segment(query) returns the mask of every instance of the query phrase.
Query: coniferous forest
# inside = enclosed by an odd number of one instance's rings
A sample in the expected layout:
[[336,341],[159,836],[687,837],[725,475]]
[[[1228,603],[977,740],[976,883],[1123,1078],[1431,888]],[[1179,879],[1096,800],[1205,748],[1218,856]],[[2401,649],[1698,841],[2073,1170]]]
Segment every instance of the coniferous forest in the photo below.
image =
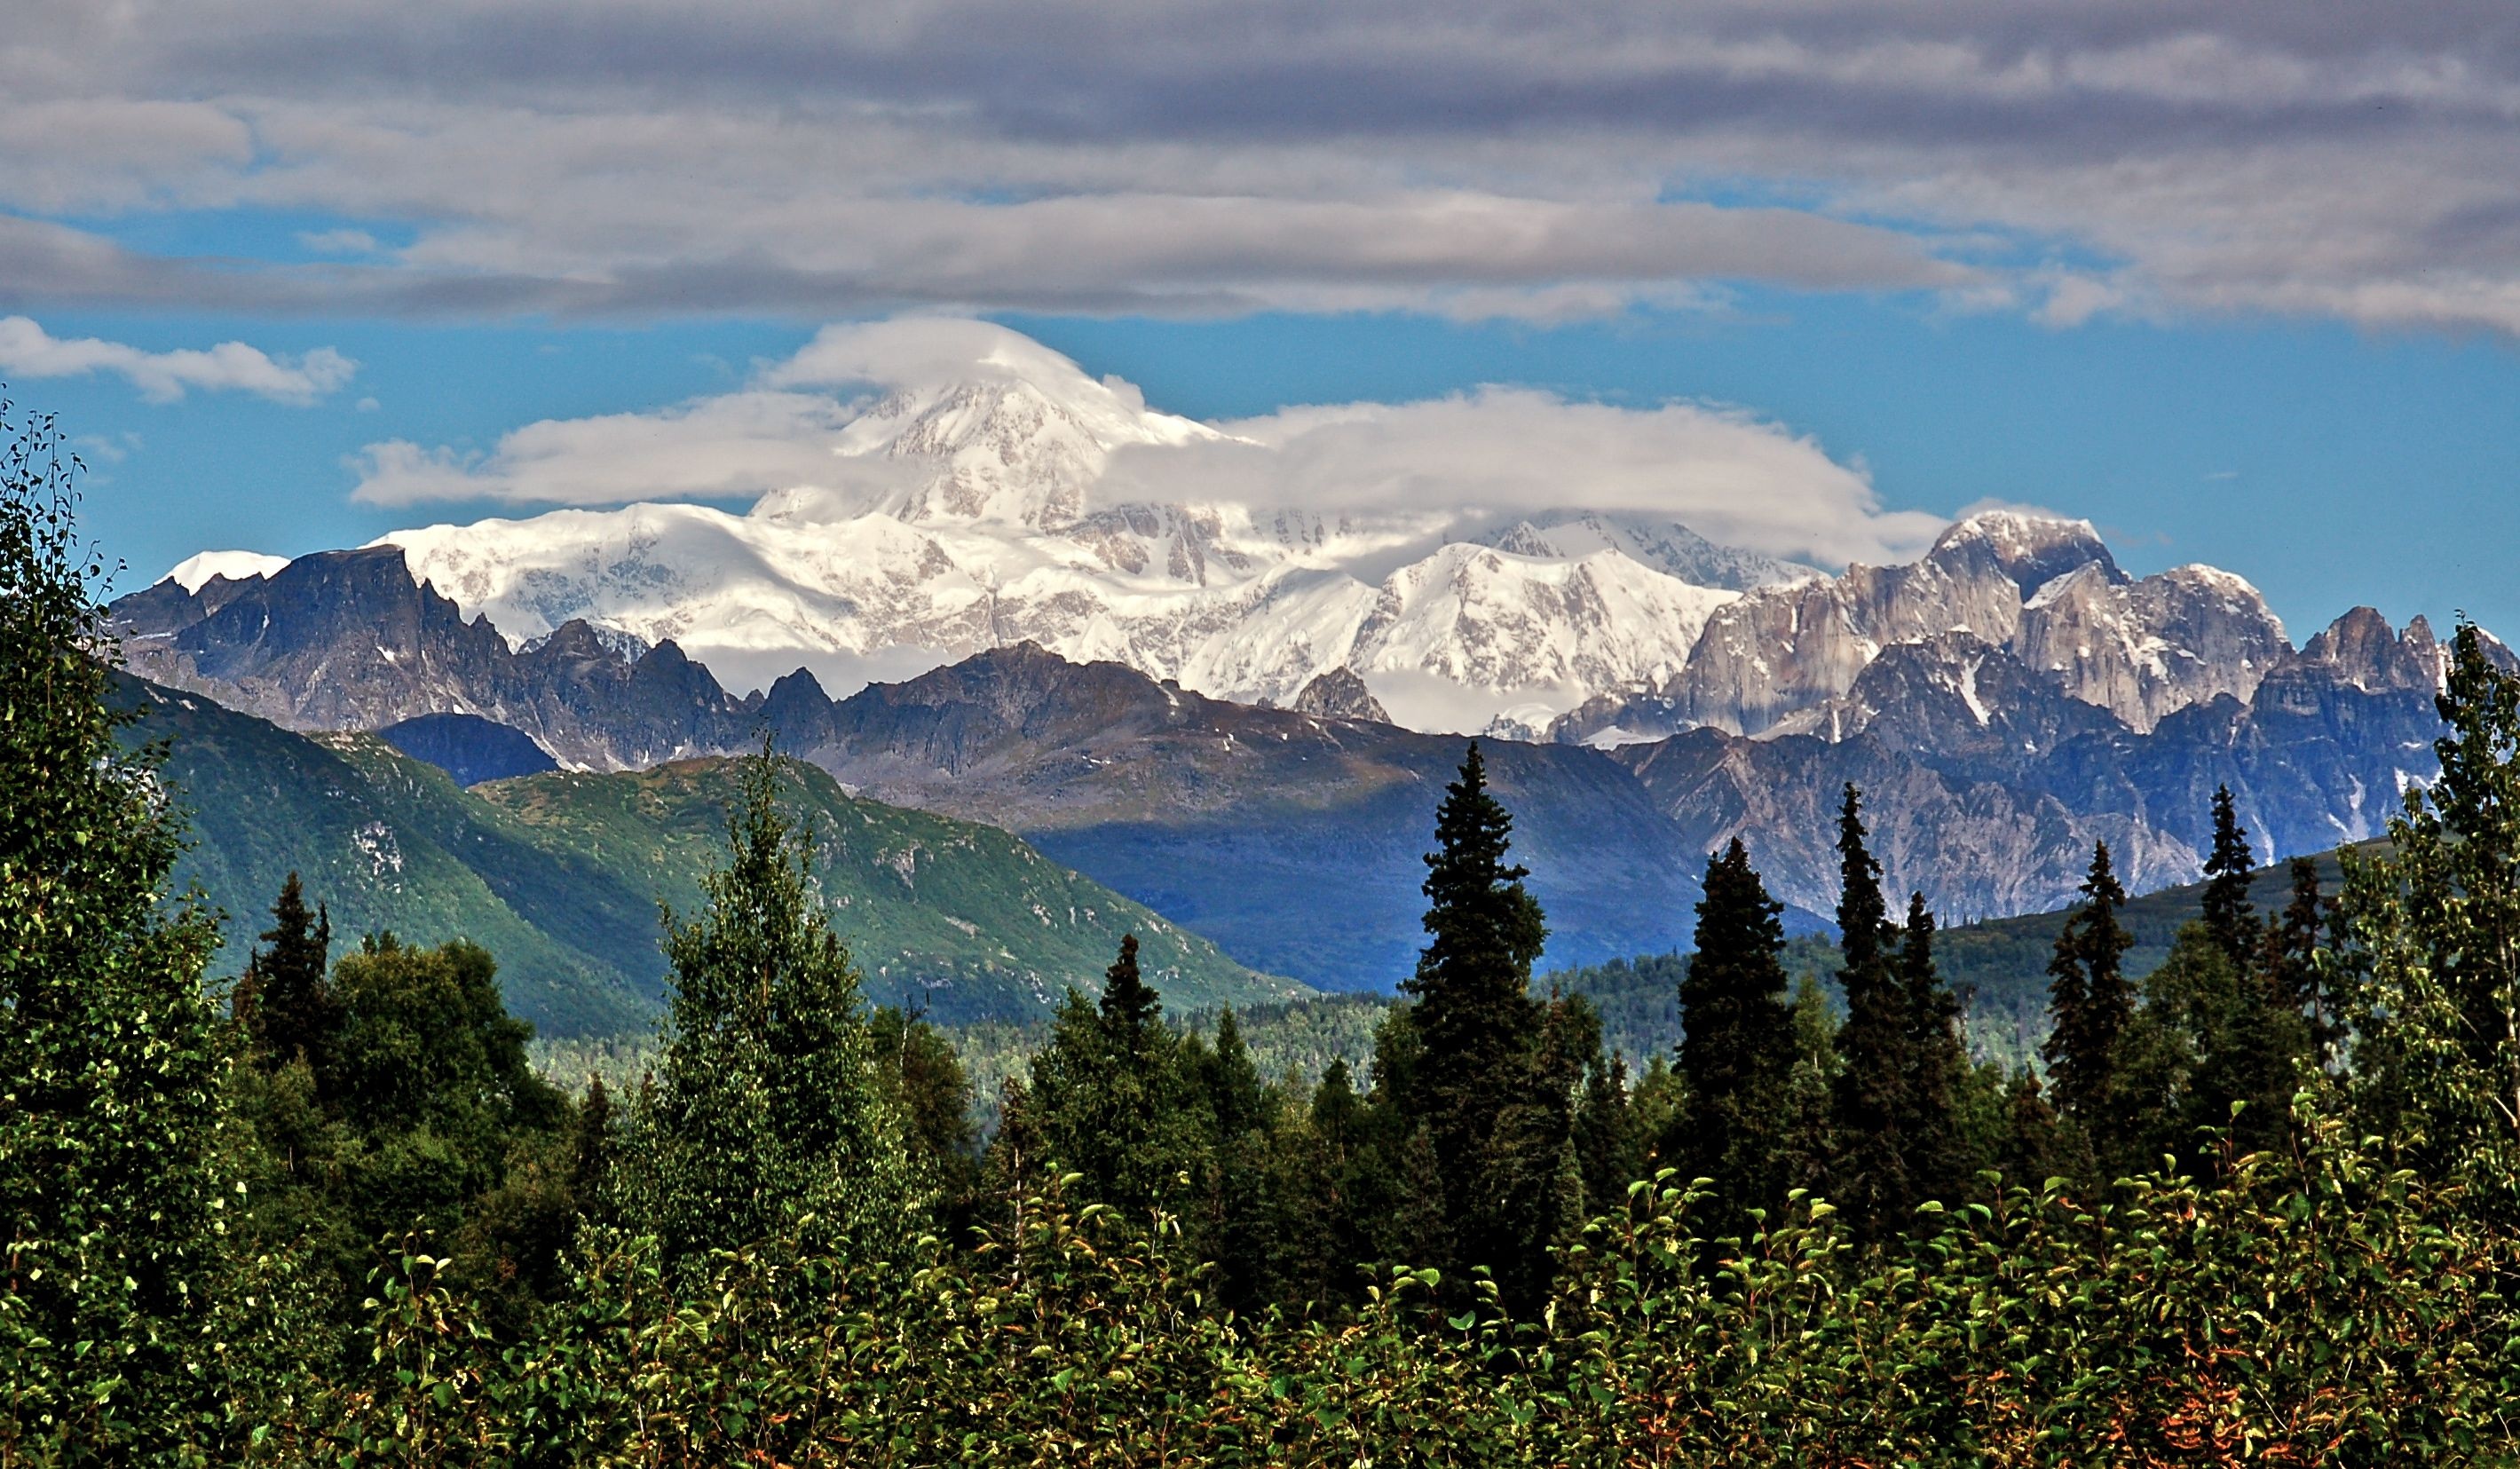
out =
[[1420,961],[1360,1070],[1336,1060],[1309,1087],[1264,1075],[1232,1012],[1182,1025],[1124,940],[1101,979],[1072,988],[1021,1078],[983,1100],[935,1027],[862,1002],[858,970],[806,875],[812,832],[786,815],[782,761],[752,760],[702,906],[663,917],[670,1010],[635,1086],[560,1086],[538,1074],[483,948],[334,932],[322,897],[291,880],[234,986],[204,988],[216,929],[197,900],[167,889],[185,817],[107,695],[112,657],[60,435],[41,420],[17,431],[0,475],[0,1464],[1433,1464],[2377,1463],[2511,1459],[2520,1385],[2520,689],[2463,629],[2444,693],[2440,781],[2409,792],[2383,854],[2348,855],[2341,891],[2301,861],[2280,912],[2252,907],[2250,839],[2223,793],[2202,907],[2157,969],[2130,975],[2124,889],[2102,845],[2047,965],[2050,1027],[2034,1066],[1973,1060],[1923,901],[1883,888],[1859,789],[1839,792],[1836,993],[1790,982],[1780,909],[1738,841],[1707,858],[1692,958],[1669,967],[1685,1039],[1639,1062],[1609,1049],[1590,1002],[1532,990],[1548,928],[1474,744],[1434,814]]

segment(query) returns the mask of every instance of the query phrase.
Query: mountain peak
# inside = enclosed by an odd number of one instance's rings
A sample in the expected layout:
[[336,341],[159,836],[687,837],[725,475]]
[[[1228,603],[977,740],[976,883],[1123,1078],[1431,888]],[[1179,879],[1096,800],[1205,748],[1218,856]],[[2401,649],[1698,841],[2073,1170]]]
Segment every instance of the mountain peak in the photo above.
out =
[[1997,509],[1976,512],[1954,522],[1939,536],[1925,558],[1930,562],[1977,552],[1989,555],[2027,598],[2050,581],[2088,565],[2097,565],[2109,583],[2124,583],[2127,579],[2090,520],[2016,510]]
[[[881,389],[832,443],[837,484],[774,491],[755,504],[755,516],[814,523],[880,512],[913,524],[982,523],[1056,528],[1079,519],[1112,454],[1125,447],[1189,444],[1223,436],[1192,420],[1148,409],[1138,389],[1118,379],[1094,379],[1069,358],[1009,330],[978,322],[925,322],[828,333],[780,373],[775,383],[870,382]],[[878,364],[902,360],[900,345],[867,340],[891,329],[909,330],[919,338],[909,371]]]

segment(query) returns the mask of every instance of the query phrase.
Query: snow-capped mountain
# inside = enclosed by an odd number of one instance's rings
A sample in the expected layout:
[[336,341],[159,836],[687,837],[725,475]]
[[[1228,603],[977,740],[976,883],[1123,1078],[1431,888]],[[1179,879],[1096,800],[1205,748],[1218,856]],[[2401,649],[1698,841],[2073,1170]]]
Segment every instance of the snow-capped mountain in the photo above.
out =
[[[825,443],[832,469],[819,482],[767,492],[743,514],[695,504],[645,504],[398,530],[372,545],[399,552],[409,574],[525,652],[572,622],[629,656],[670,643],[733,690],[759,690],[801,666],[835,695],[1028,641],[1075,661],[1110,660],[1216,698],[1284,707],[1323,677],[1345,669],[1395,722],[1414,729],[1616,743],[1705,724],[1743,734],[1815,729],[1884,648],[1965,632],[2012,654],[2138,729],[2221,692],[2244,697],[2290,646],[2262,598],[2240,578],[2200,566],[2131,580],[2086,522],[1999,511],[1954,523],[1919,561],[1836,574],[1711,541],[1666,518],[1580,509],[1580,483],[1565,510],[1484,521],[1452,509],[1335,516],[1210,499],[1166,500],[1134,454],[1232,455],[1260,447],[1203,423],[1148,409],[1138,394],[1011,332],[975,328],[954,372],[857,402]],[[276,558],[207,552],[176,569],[187,594],[270,573]]]
[[1964,633],[2058,679],[2071,696],[2110,711],[2139,733],[2174,711],[2228,694],[2245,701],[2268,672],[2294,652],[2281,624],[2253,586],[2228,572],[2192,564],[2137,580],[2123,572],[2089,522],[1999,511],[1956,521],[1918,562],[1894,567],[1852,566],[1844,575],[1754,589],[1716,611],[1678,675],[1642,693],[1596,698],[1552,727],[1557,737],[1611,745],[1705,725],[1748,734],[1827,734],[1845,720],[1838,702],[1884,650]]
[[1075,660],[1112,659],[1218,697],[1283,705],[1324,673],[1350,668],[1402,723],[1432,730],[1479,730],[1506,713],[1537,726],[1598,693],[1654,688],[1678,675],[1708,617],[1742,589],[1820,574],[1644,518],[1571,512],[1520,521],[1473,541],[1443,544],[1441,517],[1385,516],[1370,522],[1212,502],[1098,504],[1094,491],[1117,457],[1139,447],[1230,442],[1217,429],[1162,413],[1027,342],[956,381],[891,392],[872,402],[832,444],[836,485],[773,491],[742,515],[697,505],[646,505],[416,528],[380,539],[404,551],[411,572],[522,647],[575,619],[653,645],[671,640],[735,689],[759,688],[802,665],[837,693],[1028,640]]

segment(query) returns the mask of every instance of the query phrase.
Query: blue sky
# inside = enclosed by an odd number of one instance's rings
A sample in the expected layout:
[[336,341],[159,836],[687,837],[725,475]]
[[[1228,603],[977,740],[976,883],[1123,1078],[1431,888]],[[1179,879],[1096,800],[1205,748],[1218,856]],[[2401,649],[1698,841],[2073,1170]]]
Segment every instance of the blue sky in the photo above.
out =
[[1882,508],[1947,514],[1987,499],[2037,505],[2097,521],[2133,570],[2206,559],[2257,581],[2299,639],[2353,602],[2520,629],[2503,551],[2520,527],[2520,38],[2496,7],[2451,0],[2413,12],[1960,1],[1931,8],[1627,4],[1531,12],[1507,0],[1378,8],[912,1],[851,19],[774,3],[390,7],[362,0],[230,0],[150,16],[104,3],[51,7],[0,56],[0,370],[21,405],[58,412],[92,463],[90,527],[142,580],[202,548],[303,553],[421,521],[534,512],[533,503],[353,503],[363,450],[395,440],[471,465],[523,424],[655,410],[740,391],[829,323],[920,312],[987,315],[1195,418],[1246,418],[1300,404],[1420,400],[1498,382],[1641,409],[1675,400],[1734,406],[1867,474]]
[[[1100,372],[1140,383],[1153,406],[1210,420],[1259,415],[1288,404],[1424,398],[1486,382],[1521,383],[1619,403],[1693,398],[1746,406],[1817,439],[1833,458],[1862,461],[1887,505],[1947,514],[1988,499],[2032,504],[2092,518],[2133,571],[2203,559],[2257,581],[2299,639],[2354,602],[2440,619],[2460,607],[2500,627],[2520,628],[2520,590],[2502,567],[2520,529],[2520,355],[2498,339],[2286,322],[2090,323],[2061,331],[2003,316],[1955,316],[1895,297],[1797,296],[1752,301],[1722,315],[1663,312],[1573,325],[1462,324],[1400,315],[1284,315],[1198,322],[1010,315],[1006,322]],[[619,327],[318,322],[67,314],[45,324],[55,334],[103,336],[160,351],[242,337],[288,355],[330,344],[360,364],[351,386],[308,407],[195,390],[176,403],[149,403],[115,376],[49,378],[14,388],[22,404],[58,412],[91,463],[89,526],[142,582],[202,548],[292,554],[360,542],[414,521],[520,512],[489,504],[381,508],[352,504],[350,455],[383,437],[481,450],[523,422],[666,405],[738,385],[754,361],[788,356],[812,331],[792,322],[681,322]]]

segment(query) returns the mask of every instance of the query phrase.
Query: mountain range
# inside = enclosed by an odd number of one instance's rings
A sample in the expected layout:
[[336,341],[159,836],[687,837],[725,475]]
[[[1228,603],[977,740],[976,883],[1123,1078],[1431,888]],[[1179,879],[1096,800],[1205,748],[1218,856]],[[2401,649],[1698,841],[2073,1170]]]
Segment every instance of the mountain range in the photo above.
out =
[[[765,735],[866,797],[1011,829],[1051,857],[1214,940],[1240,962],[1330,990],[1385,989],[1407,974],[1417,944],[1417,861],[1463,741],[1389,724],[1360,678],[1322,675],[1286,710],[1211,698],[1116,663],[1078,663],[1021,644],[834,700],[803,670],[738,699],[669,642],[632,653],[577,623],[521,651],[409,576],[392,547],[304,556],[267,577],[155,586],[115,604],[134,671],[280,723],[314,730],[390,729],[425,715],[471,714],[483,749],[441,743],[429,757],[469,772],[522,734],[568,767],[619,771],[756,747]],[[1946,631],[1875,651],[1845,688],[1748,736],[1706,724],[1654,738],[1490,742],[1491,767],[1552,925],[1552,963],[1588,963],[1685,944],[1703,854],[1740,835],[1800,928],[1817,927],[1835,897],[1834,806],[1845,782],[1864,788],[1888,880],[1956,918],[2047,911],[2069,899],[2095,840],[2109,840],[2136,890],[2192,879],[2202,860],[2211,791],[2228,784],[2264,857],[2325,849],[2377,834],[2407,784],[2431,779],[2442,649],[2420,620],[2401,631],[2362,608],[2245,671],[2246,697],[2225,689],[2138,728],[2070,680],[1970,631]],[[1966,537],[1946,546],[1975,561]]]
[[[422,944],[470,937],[495,954],[510,1007],[554,1037],[634,1034],[652,1024],[666,970],[658,948],[660,903],[688,915],[703,902],[698,879],[715,863],[736,782],[731,761],[705,757],[622,773],[549,772],[462,787],[440,769],[368,733],[299,734],[191,694],[125,678],[116,696],[141,712],[130,737],[165,742],[164,781],[190,815],[195,838],[174,876],[227,915],[219,972],[235,973],[284,878],[294,870],[333,916],[337,948],[379,928]],[[817,839],[812,878],[865,973],[873,1001],[910,1005],[944,1021],[1043,1019],[1070,982],[1094,990],[1123,932],[1138,933],[1149,976],[1186,1005],[1248,1004],[1305,997],[1308,988],[1235,963],[1208,941],[1046,858],[1000,828],[851,797],[820,770],[790,763],[785,801]],[[453,754],[456,727],[431,735],[439,754]],[[484,721],[494,747],[519,735]]]
[[769,493],[746,512],[663,504],[427,527],[290,560],[209,552],[112,606],[132,671],[296,732],[369,732],[470,781],[535,771],[627,772],[755,748],[765,736],[870,799],[994,826],[1216,941],[1239,962],[1328,989],[1384,989],[1406,974],[1417,946],[1418,862],[1466,732],[1483,732],[1562,965],[1670,949],[1686,940],[1704,855],[1738,835],[1802,928],[1834,907],[1833,813],[1845,784],[1862,786],[1889,880],[1957,918],[2041,912],[2067,901],[2100,839],[2138,892],[2197,875],[2214,787],[2228,784],[2263,858],[2328,849],[2377,834],[2407,787],[2432,779],[2443,649],[2429,627],[2355,607],[2300,646],[2245,579],[2205,565],[2132,577],[2087,521],[1999,509],[1956,520],[1912,562],[1823,571],[1705,539],[1681,524],[1568,506],[1433,543],[1405,513],[1354,519],[1154,496],[1112,500],[1133,453],[1235,450],[1229,432],[1163,414],[1037,346],[955,379],[867,400],[833,443],[834,484]]

